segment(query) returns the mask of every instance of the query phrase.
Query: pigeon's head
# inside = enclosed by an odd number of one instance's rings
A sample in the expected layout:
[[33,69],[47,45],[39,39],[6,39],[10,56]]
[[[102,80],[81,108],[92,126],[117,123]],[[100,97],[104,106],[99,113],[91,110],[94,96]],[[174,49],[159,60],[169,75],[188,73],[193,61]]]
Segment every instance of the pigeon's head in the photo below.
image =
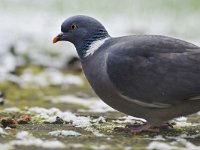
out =
[[74,16],[67,19],[62,23],[61,28],[61,33],[53,39],[53,43],[55,43],[59,41],[68,41],[74,44],[80,57],[83,58],[92,43],[93,42],[109,37],[109,34],[101,23],[95,19],[87,16],[77,15],[79,16]]

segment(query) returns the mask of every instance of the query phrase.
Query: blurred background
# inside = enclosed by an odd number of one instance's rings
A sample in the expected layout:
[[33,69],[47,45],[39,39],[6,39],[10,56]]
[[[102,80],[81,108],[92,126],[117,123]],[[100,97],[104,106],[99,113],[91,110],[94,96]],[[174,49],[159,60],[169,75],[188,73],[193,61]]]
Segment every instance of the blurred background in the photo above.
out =
[[47,67],[55,67],[62,68],[71,57],[76,56],[76,51],[72,44],[65,42],[61,42],[58,44],[52,45],[52,38],[60,32],[60,24],[67,18],[74,15],[86,15],[94,17],[103,23],[112,37],[113,36],[120,36],[134,34],[160,34],[174,37],[189,41],[194,43],[200,46],[200,28],[199,30],[200,22],[200,1],[196,0],[166,0],[168,1],[156,0],[151,1],[145,0],[110,0],[109,2],[106,0],[97,1],[89,0],[84,1],[78,0],[73,1],[65,0],[36,0],[32,1],[22,0],[0,0],[0,72],[2,73],[15,71],[17,66],[22,66],[26,64],[39,65]]

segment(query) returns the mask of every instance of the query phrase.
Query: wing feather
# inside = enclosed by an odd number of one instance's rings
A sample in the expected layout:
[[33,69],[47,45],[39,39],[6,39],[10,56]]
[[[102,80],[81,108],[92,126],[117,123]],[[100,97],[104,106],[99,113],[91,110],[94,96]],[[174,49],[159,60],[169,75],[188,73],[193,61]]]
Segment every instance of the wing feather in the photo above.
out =
[[[117,39],[116,44],[114,44],[109,48],[109,52],[107,60],[107,72],[110,79],[113,84],[121,95],[125,97],[126,99],[134,102],[147,107],[168,107],[173,104],[178,104],[184,100],[188,99],[193,96],[200,94],[200,48],[186,42],[175,39],[168,38],[164,37],[148,37],[144,36],[143,38],[141,37],[126,37],[125,42],[121,40]],[[139,45],[137,41],[139,41]]]

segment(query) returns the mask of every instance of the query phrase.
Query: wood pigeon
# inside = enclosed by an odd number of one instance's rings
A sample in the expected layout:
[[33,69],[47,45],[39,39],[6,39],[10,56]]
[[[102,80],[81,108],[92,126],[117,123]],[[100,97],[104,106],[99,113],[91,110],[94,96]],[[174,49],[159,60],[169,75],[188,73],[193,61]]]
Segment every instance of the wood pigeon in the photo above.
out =
[[164,123],[174,118],[194,113],[200,110],[200,47],[194,45],[190,43],[177,39],[165,36],[155,35],[135,35],[119,37],[111,37],[105,28],[100,22],[93,18],[87,16],[79,15],[77,16],[73,16],[65,20],[61,27],[61,33],[53,39],[53,43],[60,41],[68,41],[74,44],[80,58],[83,70],[88,81],[98,96],[106,103],[115,109],[126,114],[146,119],[148,121],[144,125],[139,127],[134,126],[129,130],[135,133],[143,131],[158,131],[156,127],[160,126]]

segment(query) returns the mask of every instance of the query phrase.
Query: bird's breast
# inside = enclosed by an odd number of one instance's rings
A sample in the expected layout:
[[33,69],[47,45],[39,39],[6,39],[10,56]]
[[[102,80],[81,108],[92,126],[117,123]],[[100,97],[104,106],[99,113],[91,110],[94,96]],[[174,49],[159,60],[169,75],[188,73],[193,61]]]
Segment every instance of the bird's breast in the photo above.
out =
[[86,61],[82,62],[82,66],[86,77],[96,94],[106,103],[113,108],[124,113],[131,115],[133,115],[133,110],[135,110],[134,113],[137,117],[141,117],[142,115],[141,116],[138,112],[137,114],[137,109],[138,109],[136,105],[133,105],[126,101],[121,97],[120,98],[119,94],[111,82],[108,76],[106,68],[106,57],[107,56],[103,55],[97,57],[97,55],[93,55]]
[[109,81],[106,69],[106,58],[105,54],[95,54],[90,56],[89,57],[89,58],[83,62],[82,63],[83,70],[87,79],[92,87],[96,93],[97,95],[101,97],[101,96],[106,94],[105,90],[103,89],[108,89],[110,91],[112,89],[110,84]]

